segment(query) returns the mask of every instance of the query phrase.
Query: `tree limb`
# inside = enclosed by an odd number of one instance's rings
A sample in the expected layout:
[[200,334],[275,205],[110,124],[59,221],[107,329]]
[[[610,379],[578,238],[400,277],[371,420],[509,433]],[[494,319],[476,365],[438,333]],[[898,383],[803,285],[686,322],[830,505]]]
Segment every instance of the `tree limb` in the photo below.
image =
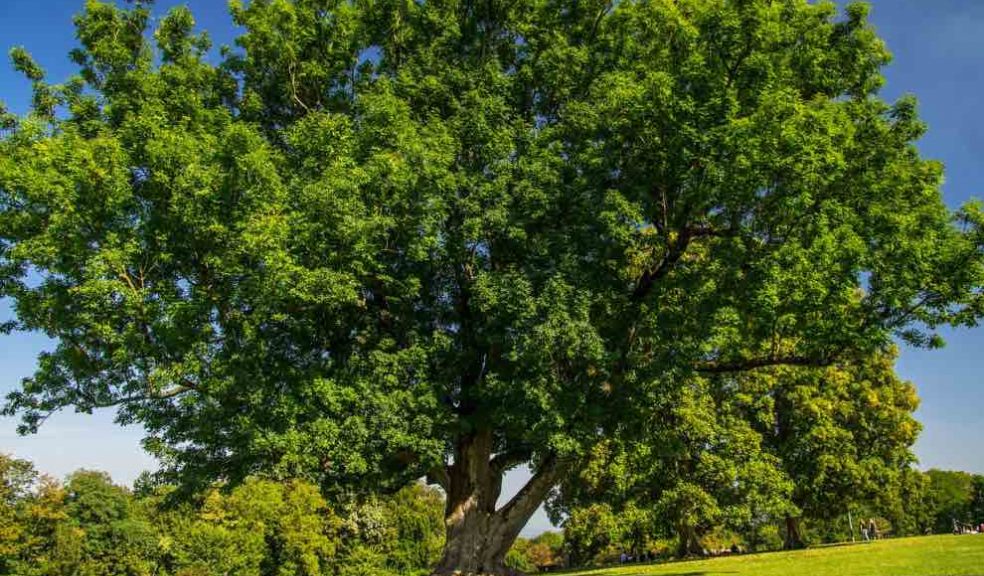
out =
[[493,473],[501,475],[510,469],[523,463],[529,460],[531,454],[529,450],[525,449],[516,449],[497,454],[490,460],[490,467]]
[[764,367],[785,365],[790,366],[799,366],[822,367],[831,365],[835,360],[832,356],[823,358],[813,358],[805,356],[793,355],[789,356],[776,356],[738,360],[728,362],[712,361],[699,363],[693,367],[699,372],[710,373],[726,373],[746,371]]
[[519,492],[496,513],[506,525],[521,519],[528,518],[542,503],[549,492],[569,466],[570,462],[553,457],[549,457],[540,467],[530,480],[521,488]]

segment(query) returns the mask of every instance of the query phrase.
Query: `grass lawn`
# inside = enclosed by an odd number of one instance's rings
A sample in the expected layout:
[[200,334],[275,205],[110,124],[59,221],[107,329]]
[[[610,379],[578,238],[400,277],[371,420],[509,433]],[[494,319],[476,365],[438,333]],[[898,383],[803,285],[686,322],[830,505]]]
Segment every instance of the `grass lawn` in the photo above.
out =
[[984,535],[963,535],[959,536],[934,536],[877,541],[873,543],[821,547],[795,552],[781,552],[649,565],[635,565],[573,573],[579,576],[787,576],[795,575],[816,576],[927,576],[984,575]]

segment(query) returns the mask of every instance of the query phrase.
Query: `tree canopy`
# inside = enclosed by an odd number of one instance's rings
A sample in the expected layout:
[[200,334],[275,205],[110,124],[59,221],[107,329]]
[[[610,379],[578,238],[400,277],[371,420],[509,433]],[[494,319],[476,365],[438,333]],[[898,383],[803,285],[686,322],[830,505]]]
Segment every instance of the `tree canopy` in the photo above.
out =
[[[982,310],[982,213],[976,204],[952,213],[940,199],[942,166],[920,157],[914,143],[924,131],[912,97],[888,104],[877,95],[889,54],[856,3],[839,16],[833,3],[801,0],[695,0],[472,2],[381,0],[256,0],[230,3],[241,36],[215,60],[187,8],[175,8],[150,31],[151,1],[134,0],[128,9],[90,0],[76,20],[78,74],[55,85],[21,47],[12,51],[13,64],[34,83],[33,109],[23,118],[4,113],[0,147],[0,296],[12,299],[17,316],[5,329],[41,331],[58,342],[6,404],[33,431],[52,411],[117,406],[119,421],[144,424],[147,446],[185,486],[205,486],[216,478],[238,482],[258,471],[315,480],[327,494],[353,489],[390,490],[424,474],[446,489],[448,539],[438,572],[503,572],[505,551],[549,491],[604,437],[631,436],[666,391],[698,374],[739,372],[773,365],[825,365],[841,357],[882,348],[894,337],[919,345],[936,345],[935,326],[976,322]],[[523,462],[534,468],[533,480],[509,503],[498,503],[503,472]]]
[[[634,517],[633,508],[651,511],[645,532],[651,539],[664,533],[678,538],[677,556],[700,555],[706,551],[703,536],[723,529],[746,536],[745,541],[757,547],[756,530],[784,523],[786,548],[805,546],[799,520],[805,518],[823,527],[859,508],[880,510],[899,520],[916,518],[899,509],[911,504],[902,501],[916,463],[912,448],[920,428],[913,415],[919,403],[913,385],[895,376],[893,349],[852,363],[841,363],[826,367],[774,367],[746,373],[713,375],[664,392],[661,404],[653,405],[643,433],[599,443],[579,473],[568,478],[549,504],[556,521],[575,516],[578,524],[601,524],[581,519],[592,512],[591,505],[599,501],[611,503],[627,523]],[[588,534],[597,534],[596,526],[591,525]]]

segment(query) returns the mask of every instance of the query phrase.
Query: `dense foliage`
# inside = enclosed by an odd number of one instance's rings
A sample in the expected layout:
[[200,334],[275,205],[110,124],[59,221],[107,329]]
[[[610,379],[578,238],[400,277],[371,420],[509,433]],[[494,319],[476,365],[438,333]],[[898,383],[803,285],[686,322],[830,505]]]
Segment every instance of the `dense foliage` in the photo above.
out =
[[79,470],[63,484],[39,477],[28,462],[0,455],[0,488],[5,491],[0,511],[0,574],[14,576],[360,576],[414,576],[426,573],[439,556],[443,539],[443,498],[436,492],[415,483],[391,496],[329,505],[313,484],[297,481],[275,481],[251,478],[234,489],[210,489],[194,502],[172,502],[173,487],[140,487],[135,492],[113,484],[106,474]]
[[[155,487],[143,477],[132,491],[113,484],[105,473],[76,471],[63,484],[37,474],[30,462],[0,455],[0,576],[362,576],[417,576],[425,574],[441,553],[444,535],[443,519],[444,499],[441,493],[416,483],[388,497],[327,503],[314,485],[298,481],[275,481],[252,478],[232,490],[211,489],[192,502],[171,500],[175,487]],[[510,567],[532,574],[544,569],[617,563],[627,553],[633,560],[667,558],[678,551],[661,509],[594,504],[569,510],[562,532],[546,532],[532,539],[518,538],[505,559]],[[954,519],[966,526],[984,522],[984,475],[934,470],[924,473],[908,469],[912,485],[903,502],[886,503],[884,498],[852,500],[853,520],[876,518],[883,537],[952,532]],[[700,536],[705,549],[719,552],[737,544],[743,549],[771,550],[782,547],[781,516],[757,526],[720,524]],[[857,530],[852,533],[847,513],[802,516],[804,537],[813,543],[840,542],[862,538]]]
[[[907,478],[903,496],[899,498],[891,494],[877,495],[869,499],[855,498],[841,509],[819,513],[804,512],[799,518],[802,538],[810,544],[818,544],[862,541],[859,522],[874,519],[882,538],[954,533],[954,519],[965,529],[979,526],[984,520],[984,511],[978,505],[984,498],[984,475],[935,470],[923,473],[909,468],[904,474]],[[678,537],[657,514],[648,514],[648,522],[640,523],[640,510],[633,506],[615,508],[608,504],[593,504],[571,509],[564,525],[564,555],[570,566],[583,567],[618,563],[626,553],[633,561],[670,558],[679,554]],[[784,547],[785,523],[782,517],[772,517],[757,525],[737,528],[721,523],[699,534],[703,554],[729,554],[735,544],[741,552],[778,550]]]
[[[556,518],[567,514],[576,525],[587,527],[593,539],[605,531],[602,519],[587,520],[582,514],[600,511],[597,502],[609,502],[625,521],[639,524],[637,510],[649,511],[642,534],[677,536],[677,555],[703,554],[705,537],[723,530],[742,534],[743,544],[753,550],[769,543],[777,523],[783,523],[782,535],[787,549],[806,545],[799,526],[802,516],[820,524],[845,516],[848,510],[872,503],[881,510],[898,510],[909,503],[912,477],[912,448],[920,428],[913,414],[919,403],[914,386],[894,375],[894,351],[886,350],[853,363],[841,363],[824,368],[777,367],[746,373],[708,376],[665,392],[664,403],[653,406],[647,430],[626,443],[614,439],[599,445],[579,475],[566,481],[551,503]],[[630,550],[641,551],[647,538],[637,536]],[[914,517],[899,511],[892,518]]]
[[[24,118],[0,112],[0,296],[13,300],[16,316],[4,329],[42,331],[58,342],[5,406],[32,431],[54,410],[117,406],[119,421],[144,425],[147,447],[165,463],[164,479],[202,490],[214,482],[243,483],[258,472],[315,482],[325,495],[392,490],[426,475],[446,489],[446,546],[436,573],[504,573],[506,552],[548,492],[611,440],[643,439],[654,409],[678,400],[708,414],[703,395],[688,388],[707,377],[781,365],[822,365],[881,349],[894,338],[935,346],[939,324],[974,324],[982,311],[984,217],[976,203],[952,213],[940,199],[941,165],[921,158],[914,143],[924,131],[911,97],[887,104],[877,95],[889,54],[866,20],[866,7],[800,0],[535,0],[531,1],[261,0],[231,2],[232,19],[243,30],[235,45],[213,60],[188,8],[174,8],[151,29],[151,0],[132,0],[129,7],[89,0],[76,21],[78,75],[54,85],[23,48],[12,51],[14,66],[34,83],[33,108]],[[746,441],[750,428],[730,415],[678,450],[692,453],[705,441]],[[704,494],[682,482],[661,504],[689,523]],[[498,503],[504,471],[525,462],[535,471],[531,482],[509,502]],[[328,552],[311,542],[292,562],[308,565]],[[726,484],[706,485],[705,493],[720,498]],[[661,439],[686,433],[663,423]],[[754,442],[744,466],[759,466]]]

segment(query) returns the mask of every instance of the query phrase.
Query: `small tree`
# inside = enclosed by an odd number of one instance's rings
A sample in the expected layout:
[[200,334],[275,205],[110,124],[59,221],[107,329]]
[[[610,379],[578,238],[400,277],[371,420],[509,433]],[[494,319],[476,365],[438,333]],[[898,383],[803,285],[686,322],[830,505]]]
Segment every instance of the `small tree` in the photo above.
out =
[[[289,0],[232,2],[233,19],[244,32],[216,66],[204,57],[209,45],[184,7],[162,18],[149,42],[150,0],[134,0],[129,10],[90,0],[77,23],[79,74],[53,86],[23,49],[13,50],[14,64],[34,83],[33,111],[22,119],[3,113],[0,143],[0,296],[13,300],[17,317],[6,329],[43,331],[58,342],[6,405],[32,431],[55,409],[117,406],[119,421],[143,423],[148,447],[186,484],[204,486],[218,478],[238,483],[257,470],[318,481],[325,491],[394,489],[426,474],[447,491],[445,550],[436,573],[503,573],[505,552],[548,493],[601,439],[630,435],[632,421],[665,387],[699,372],[730,372],[782,364],[824,364],[853,350],[882,346],[894,336],[931,345],[931,328],[943,322],[973,322],[981,311],[981,214],[974,205],[955,215],[940,201],[941,166],[920,157],[913,143],[923,132],[912,98],[886,105],[877,95],[888,53],[856,4],[840,19],[833,4],[791,0],[444,2]],[[534,470],[531,481],[509,502],[499,503],[502,474],[523,462]]]

